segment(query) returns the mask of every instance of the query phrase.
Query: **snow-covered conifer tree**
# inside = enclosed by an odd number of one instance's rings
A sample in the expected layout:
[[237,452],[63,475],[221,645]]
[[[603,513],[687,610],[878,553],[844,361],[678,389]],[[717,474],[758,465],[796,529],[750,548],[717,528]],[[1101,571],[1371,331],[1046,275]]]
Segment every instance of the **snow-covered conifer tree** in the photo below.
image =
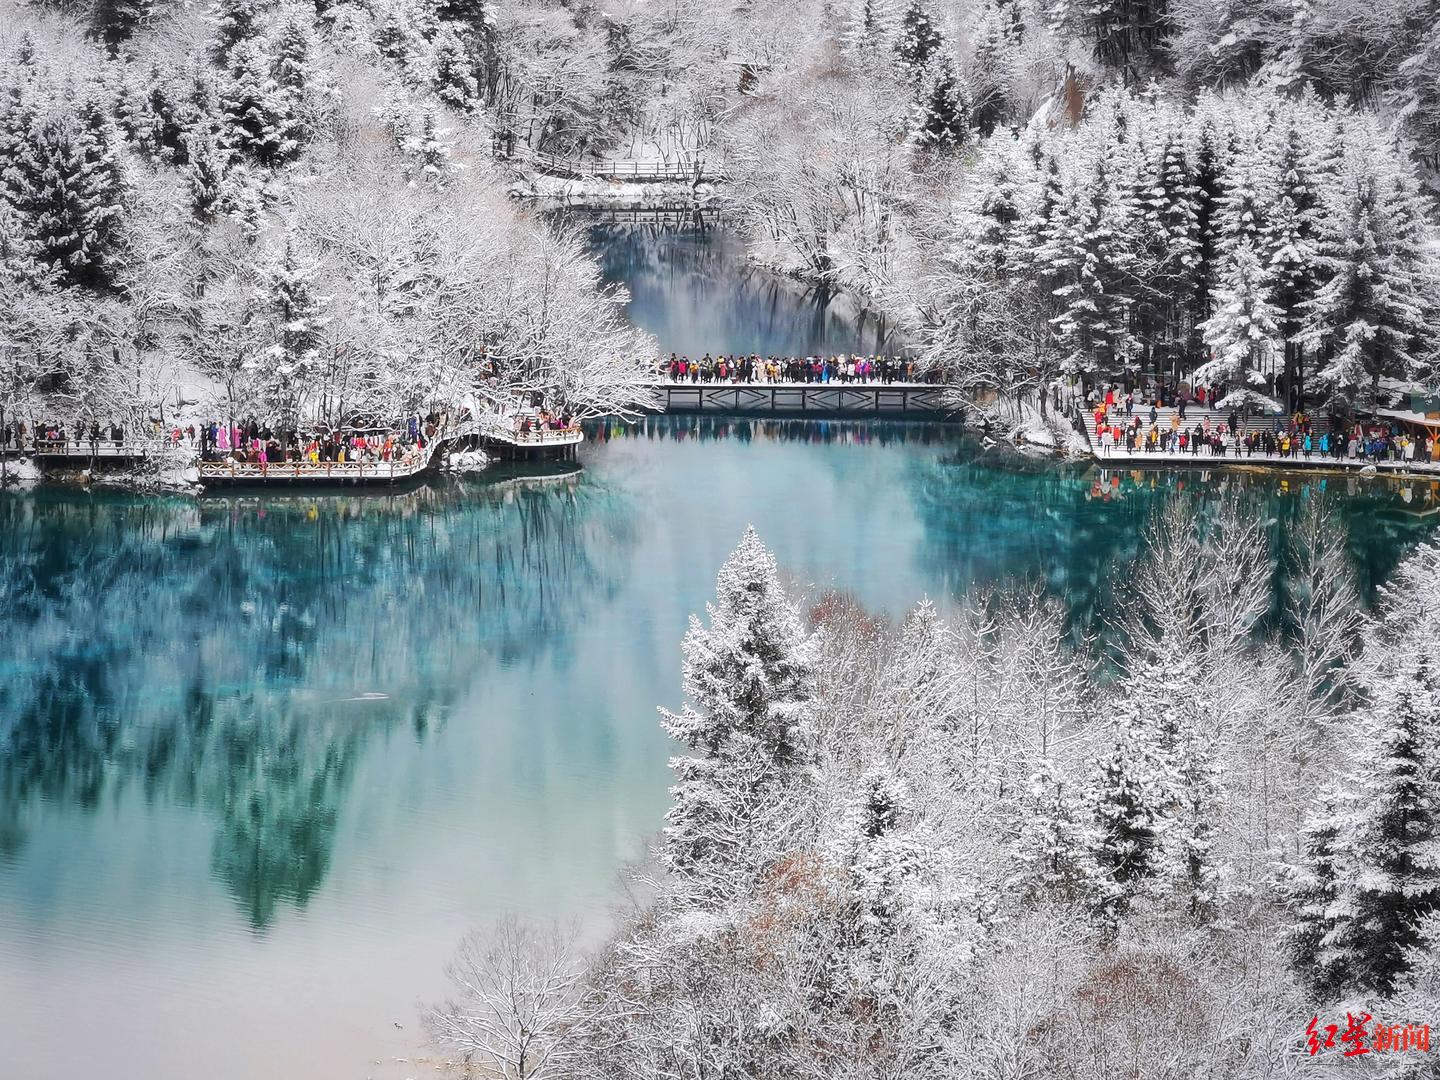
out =
[[1227,257],[1228,266],[1215,295],[1216,311],[1200,328],[1214,359],[1196,369],[1195,378],[1209,384],[1220,383],[1254,392],[1262,406],[1266,400],[1261,392],[1266,385],[1266,376],[1276,374],[1277,360],[1283,348],[1278,309],[1271,300],[1270,279],[1250,242],[1246,240],[1234,248]]
[[109,48],[114,49],[130,39],[135,32],[151,15],[153,0],[96,0],[91,12],[91,32]]
[[1303,852],[1300,862],[1286,868],[1283,889],[1296,918],[1289,935],[1291,964],[1317,1000],[1332,1000],[1342,992],[1345,976],[1341,958],[1334,946],[1334,939],[1340,927],[1337,906],[1340,894],[1340,875],[1346,870],[1338,862],[1337,846],[1340,830],[1337,818],[1337,799],[1328,797],[1319,807],[1316,815],[1303,829]]
[[252,42],[260,36],[263,26],[264,3],[260,0],[217,0],[212,14],[216,24],[213,52],[216,60],[223,65],[231,65],[231,54],[240,44]]
[[812,647],[796,609],[782,589],[774,556],[750,527],[718,574],[715,603],[707,605],[708,627],[693,615],[684,642],[684,688],[688,704],[678,713],[662,710],[664,729],[696,753],[672,758],[674,804],[667,816],[664,850],[666,862],[675,872],[705,883],[702,888],[723,888],[723,882],[745,872],[755,857],[762,814],[781,809],[774,803],[793,771],[802,768],[809,754],[806,717],[813,675]]
[[1329,278],[1305,305],[1305,321],[1299,340],[1322,353],[1316,380],[1333,391],[1373,399],[1381,377],[1406,378],[1415,369],[1417,341],[1428,327],[1424,281],[1434,265],[1412,181],[1402,170],[1373,161],[1355,166],[1347,177],[1342,197],[1332,210],[1331,224],[1319,262]]
[[299,148],[299,128],[289,95],[281,89],[271,73],[271,60],[256,43],[247,41],[235,46],[231,53],[232,73],[221,95],[220,107],[227,121],[227,143],[260,166],[275,168],[293,159]]
[[259,395],[269,414],[283,424],[292,425],[298,422],[303,397],[311,390],[314,372],[320,357],[327,299],[317,293],[315,267],[302,259],[293,241],[287,237],[282,251],[271,262],[265,275],[263,300],[268,313],[272,336],[270,345],[248,365]]
[[1113,929],[1129,911],[1133,901],[1148,890],[1157,867],[1159,833],[1157,827],[1163,796],[1156,795],[1162,766],[1148,749],[1145,735],[1123,723],[1116,724],[1110,749],[1092,763],[1093,774],[1087,800],[1094,821],[1089,856],[1097,870],[1097,913],[1103,924]]
[[941,152],[952,152],[965,145],[969,138],[969,104],[950,64],[942,62],[925,96],[917,106],[914,136],[915,145],[923,149]]
[[1012,872],[1007,884],[1031,902],[1050,900],[1063,903],[1092,904],[1109,890],[1099,890],[1099,877],[1092,855],[1096,845],[1091,823],[1086,819],[1086,807],[1072,793],[1064,776],[1057,771],[1048,759],[1041,759],[1022,792],[1014,818],[1014,832],[1008,846]]
[[938,54],[943,44],[943,37],[921,0],[910,0],[901,18],[895,46],[897,57],[913,79],[917,79]]
[[1440,629],[1440,611],[1433,601],[1440,592],[1440,551],[1428,545],[1409,558],[1383,594],[1384,607],[1359,660],[1360,690],[1365,703],[1354,716],[1358,749],[1339,814],[1323,807],[1308,827],[1312,836],[1326,836],[1335,854],[1335,898],[1323,908],[1302,890],[1298,894],[1298,957],[1317,985],[1339,978],[1348,989],[1388,995],[1403,983],[1418,938],[1417,922],[1440,907],[1440,672],[1428,650]]

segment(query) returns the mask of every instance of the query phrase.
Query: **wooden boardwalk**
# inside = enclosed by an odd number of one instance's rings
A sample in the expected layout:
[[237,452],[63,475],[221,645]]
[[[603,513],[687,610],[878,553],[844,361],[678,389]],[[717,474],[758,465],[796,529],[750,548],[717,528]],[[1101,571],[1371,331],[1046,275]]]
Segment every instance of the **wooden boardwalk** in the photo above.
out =
[[[1130,465],[1220,467],[1234,468],[1247,466],[1301,470],[1332,470],[1358,473],[1372,467],[1375,474],[1430,476],[1440,475],[1440,462],[1425,460],[1423,445],[1417,446],[1415,459],[1394,461],[1322,454],[1315,448],[1308,457],[1300,449],[1288,455],[1247,452],[1243,445],[1229,447],[1223,455],[1211,454],[1209,446],[1172,451],[1127,450],[1122,443],[1106,449],[1098,437],[1093,409],[1083,409],[1080,415],[1093,457],[1102,466]],[[1187,406],[1180,428],[1189,432],[1209,418],[1211,428],[1228,430],[1229,411]],[[1283,431],[1287,417],[1270,415],[1252,415],[1237,425],[1237,435],[1277,433],[1277,423]],[[1141,433],[1148,433],[1150,426],[1150,406],[1136,406],[1132,415],[1126,415],[1122,408],[1112,409],[1110,416],[1123,428],[1139,416]],[[1313,437],[1333,432],[1333,419],[1323,409],[1310,412]],[[1163,436],[1169,434],[1176,408],[1156,408],[1156,425]]]

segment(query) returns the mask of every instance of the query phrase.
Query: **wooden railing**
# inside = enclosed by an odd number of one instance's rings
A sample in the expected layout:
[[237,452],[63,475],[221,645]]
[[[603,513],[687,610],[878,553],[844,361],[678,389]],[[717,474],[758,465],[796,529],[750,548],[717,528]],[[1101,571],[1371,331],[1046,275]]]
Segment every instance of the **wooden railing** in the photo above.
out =
[[153,451],[166,447],[165,443],[117,443],[112,440],[101,440],[97,442],[84,441],[37,439],[34,443],[34,453],[38,456],[86,459],[93,457],[144,457]]
[[265,480],[325,480],[348,481],[409,478],[425,470],[429,464],[429,455],[421,452],[398,461],[351,461],[339,462],[317,461],[293,461],[270,463],[243,462],[233,460],[203,461],[198,464],[201,479]]
[[536,151],[523,155],[524,159],[531,161],[541,170],[550,174],[575,178],[590,178],[623,181],[665,181],[693,183],[703,179],[717,180],[724,178],[713,168],[708,169],[702,160],[674,161],[642,161],[627,159],[597,160],[589,161],[577,158],[562,158],[555,155]]
[[583,434],[579,424],[572,424],[568,427],[557,429],[536,426],[527,431],[522,431],[518,425],[507,425],[503,421],[497,420],[485,425],[483,429],[483,437],[519,445],[562,445],[583,442]]

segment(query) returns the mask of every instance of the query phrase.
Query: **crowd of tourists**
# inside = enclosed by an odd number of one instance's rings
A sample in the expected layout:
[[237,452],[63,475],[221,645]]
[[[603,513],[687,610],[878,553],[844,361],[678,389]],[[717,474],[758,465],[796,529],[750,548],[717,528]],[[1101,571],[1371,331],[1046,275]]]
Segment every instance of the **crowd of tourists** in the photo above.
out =
[[398,428],[353,428],[308,432],[275,429],[252,418],[242,423],[206,422],[199,427],[197,448],[203,461],[230,461],[263,465],[293,463],[405,463],[427,448],[443,424],[443,418],[435,413],[425,417],[410,417]]
[[72,449],[80,450],[122,446],[126,433],[124,426],[117,423],[77,422],[68,426],[62,422],[50,421],[36,422],[32,428],[23,421],[6,422],[0,430],[0,446],[7,450],[13,448],[57,451]]
[[698,360],[673,353],[659,365],[660,374],[671,381],[684,383],[771,384],[862,384],[931,381],[929,377],[918,378],[914,360],[899,357],[846,355],[797,357],[720,355],[712,357],[708,352]]

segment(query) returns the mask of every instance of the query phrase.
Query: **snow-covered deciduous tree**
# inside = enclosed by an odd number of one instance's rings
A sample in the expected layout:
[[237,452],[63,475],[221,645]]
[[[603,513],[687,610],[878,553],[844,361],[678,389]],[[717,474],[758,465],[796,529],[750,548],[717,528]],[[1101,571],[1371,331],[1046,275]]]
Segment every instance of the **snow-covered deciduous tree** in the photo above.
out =
[[578,930],[572,927],[540,930],[510,918],[501,920],[490,933],[466,936],[447,971],[458,997],[426,1010],[425,1022],[435,1041],[469,1061],[480,1060],[486,1069],[504,1080],[539,1080],[566,1075],[566,1054],[586,1018],[581,995],[581,970],[578,963]]

